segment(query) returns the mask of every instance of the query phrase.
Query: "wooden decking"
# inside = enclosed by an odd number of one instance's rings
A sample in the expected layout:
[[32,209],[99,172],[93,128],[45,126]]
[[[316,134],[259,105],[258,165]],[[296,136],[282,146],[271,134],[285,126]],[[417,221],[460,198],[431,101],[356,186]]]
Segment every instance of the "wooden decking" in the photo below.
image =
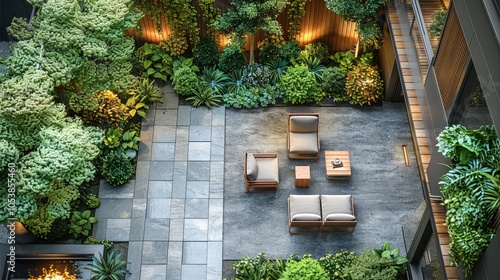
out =
[[[395,4],[391,1],[387,6],[390,27],[393,37],[396,50],[396,56],[399,63],[400,72],[407,106],[408,117],[412,134],[417,161],[423,183],[428,187],[427,170],[430,160],[431,155],[424,122],[418,97],[419,93],[422,94],[423,88],[419,64],[414,44],[410,34],[410,27],[404,16],[408,16],[403,4],[399,2]],[[452,280],[459,279],[457,267],[452,266],[449,257],[449,245],[450,239],[445,221],[445,210],[441,203],[441,199],[431,199],[431,208],[440,246],[440,250],[444,265],[445,273],[448,280]],[[400,18],[404,20],[405,22],[400,22]]]

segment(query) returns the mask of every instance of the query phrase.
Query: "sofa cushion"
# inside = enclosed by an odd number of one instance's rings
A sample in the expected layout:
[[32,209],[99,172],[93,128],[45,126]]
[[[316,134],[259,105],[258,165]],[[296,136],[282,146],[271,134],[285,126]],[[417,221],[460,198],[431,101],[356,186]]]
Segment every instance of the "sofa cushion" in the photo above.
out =
[[246,166],[246,173],[249,180],[256,180],[258,176],[258,166],[257,162],[255,158],[252,153],[247,153]]
[[311,214],[308,213],[304,214],[296,214],[290,219],[293,221],[321,221],[321,216],[316,214]]
[[327,221],[354,221],[355,219],[355,217],[353,215],[349,214],[340,213],[338,214],[330,214],[326,216],[324,220]]
[[294,217],[298,214],[318,215],[320,218],[321,216],[320,195],[290,195],[289,200],[289,205],[290,217]]
[[315,154],[319,152],[318,144],[318,140],[317,133],[295,133],[291,132],[289,136],[290,138],[289,148],[291,153],[308,154]]
[[321,200],[322,216],[324,220],[331,214],[346,214],[353,215],[352,210],[351,195],[321,195]]
[[318,117],[316,116],[291,116],[290,119],[290,131],[293,132],[305,133],[316,132],[318,131]]
[[267,181],[274,181],[279,182],[279,167],[278,158],[276,157],[274,158],[257,158],[256,161],[258,166],[258,170],[256,179],[254,180],[260,181],[264,180]]

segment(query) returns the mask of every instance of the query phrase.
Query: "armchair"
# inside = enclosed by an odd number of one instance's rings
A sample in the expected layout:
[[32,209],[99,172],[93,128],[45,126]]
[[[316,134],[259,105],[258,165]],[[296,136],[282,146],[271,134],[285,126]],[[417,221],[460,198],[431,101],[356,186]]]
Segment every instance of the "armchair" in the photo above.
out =
[[292,159],[316,159],[319,157],[320,149],[319,126],[319,114],[303,114],[295,113],[288,115],[287,145],[288,151],[288,157]]
[[255,154],[244,152],[244,172],[245,188],[246,192],[257,191],[276,191],[279,181],[279,169],[278,158],[276,154]]

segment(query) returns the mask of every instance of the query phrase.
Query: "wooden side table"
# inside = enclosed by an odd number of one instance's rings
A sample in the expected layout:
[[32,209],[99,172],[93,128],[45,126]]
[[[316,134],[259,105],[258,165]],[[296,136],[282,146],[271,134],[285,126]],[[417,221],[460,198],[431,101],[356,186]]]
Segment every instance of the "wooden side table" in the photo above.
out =
[[309,187],[310,185],[310,166],[295,166],[295,186],[299,188],[304,187]]
[[[326,175],[327,179],[345,179],[350,178],[351,174],[351,168],[349,151],[333,150],[326,150],[325,153],[325,157]],[[343,166],[339,167],[333,168],[331,161],[332,161],[336,158],[339,158],[343,162]]]

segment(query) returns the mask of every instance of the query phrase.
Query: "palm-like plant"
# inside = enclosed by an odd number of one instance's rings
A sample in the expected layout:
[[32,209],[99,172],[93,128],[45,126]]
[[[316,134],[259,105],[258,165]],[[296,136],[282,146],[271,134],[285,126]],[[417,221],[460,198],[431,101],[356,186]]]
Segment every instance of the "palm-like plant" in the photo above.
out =
[[199,86],[197,90],[194,91],[194,95],[191,96],[185,99],[188,101],[192,101],[192,106],[194,107],[198,107],[202,105],[204,105],[210,108],[213,106],[220,106],[221,99],[222,97],[218,92],[217,90],[208,86]]
[[246,91],[246,87],[243,82],[242,79],[242,70],[233,70],[228,76],[228,80],[226,84],[227,86],[227,92],[230,94],[237,94]]
[[142,102],[146,104],[150,104],[155,101],[162,102],[162,94],[159,90],[154,84],[155,80],[150,80],[147,78],[145,78],[140,80],[138,84],[135,86],[133,90],[130,94],[135,96],[137,101],[138,100],[142,100]]
[[109,251],[106,256],[106,258],[103,257],[101,253],[99,253],[99,258],[94,257],[91,265],[84,268],[92,271],[92,275],[91,280],[115,280],[124,279],[125,275],[129,273],[126,267],[127,262],[121,259],[121,254],[118,254],[114,251]]
[[214,67],[204,68],[199,78],[200,84],[203,87],[209,87],[213,89],[219,93],[219,94],[223,94],[225,85],[229,80],[229,78],[225,73]]
[[286,71],[288,67],[288,63],[286,60],[282,59],[277,59],[279,60],[274,60],[267,63],[266,64],[271,70],[272,75],[271,79],[273,83],[273,84],[277,85],[281,82],[281,78],[282,76]]
[[300,55],[297,60],[298,62],[303,64],[307,66],[310,72],[314,74],[316,78],[317,81],[321,81],[322,78],[322,74],[325,68],[325,66],[321,64],[321,60],[317,58],[315,58],[311,56]]

